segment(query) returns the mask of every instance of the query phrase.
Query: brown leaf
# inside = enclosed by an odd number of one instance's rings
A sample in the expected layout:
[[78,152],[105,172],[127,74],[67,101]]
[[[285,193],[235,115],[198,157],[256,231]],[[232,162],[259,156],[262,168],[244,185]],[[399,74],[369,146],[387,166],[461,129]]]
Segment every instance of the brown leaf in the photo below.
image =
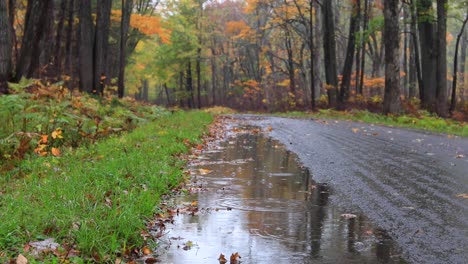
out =
[[462,194],[459,194],[455,196],[457,197],[467,199],[468,199],[468,194],[466,193]]
[[146,247],[143,247],[142,251],[144,255],[149,255],[153,253],[152,250],[145,246]]
[[271,126],[268,126],[267,129],[267,131],[271,132],[273,129]]
[[238,252],[234,253],[233,253],[230,258],[230,263],[233,264],[237,264],[239,263],[239,259],[241,258]]
[[352,128],[353,133],[355,133],[359,132],[359,128]]
[[221,253],[218,259],[220,264],[224,264],[227,263],[227,260],[223,254]]

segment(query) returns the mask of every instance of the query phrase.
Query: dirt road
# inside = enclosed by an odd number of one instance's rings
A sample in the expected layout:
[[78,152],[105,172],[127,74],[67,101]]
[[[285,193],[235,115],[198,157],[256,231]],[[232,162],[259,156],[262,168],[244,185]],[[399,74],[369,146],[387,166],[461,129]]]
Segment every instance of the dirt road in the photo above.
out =
[[461,194],[468,194],[468,139],[442,135],[438,135],[402,129],[390,128],[343,121],[304,120],[270,117],[236,116],[266,130],[271,130],[270,136],[284,143],[288,149],[297,154],[304,165],[309,168],[315,181],[330,184],[333,190],[332,202],[344,207],[363,212],[367,216],[378,226],[386,230],[402,249],[405,258],[412,263],[468,263],[468,199]]

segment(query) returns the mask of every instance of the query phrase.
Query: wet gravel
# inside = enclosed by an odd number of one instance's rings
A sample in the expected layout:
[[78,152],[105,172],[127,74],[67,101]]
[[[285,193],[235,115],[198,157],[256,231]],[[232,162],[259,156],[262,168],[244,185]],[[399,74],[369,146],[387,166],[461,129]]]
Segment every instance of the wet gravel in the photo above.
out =
[[270,136],[284,144],[288,149],[297,154],[304,166],[308,167],[315,181],[329,184],[333,191],[332,202],[341,207],[363,213],[376,225],[386,230],[402,250],[404,258],[411,263],[468,263],[468,199],[458,196],[468,193],[468,139],[430,133],[343,121],[294,119],[245,115],[234,116],[268,131]]

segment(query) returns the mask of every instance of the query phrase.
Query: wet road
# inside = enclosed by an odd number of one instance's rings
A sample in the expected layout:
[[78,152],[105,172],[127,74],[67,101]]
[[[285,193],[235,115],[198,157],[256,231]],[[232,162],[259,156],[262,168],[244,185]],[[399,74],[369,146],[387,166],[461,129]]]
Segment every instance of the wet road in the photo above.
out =
[[386,230],[402,250],[404,258],[411,263],[468,263],[468,199],[457,196],[468,193],[468,139],[420,132],[341,121],[304,120],[268,117],[236,116],[264,129],[272,131],[268,134],[284,144],[290,150],[298,155],[301,162],[309,168],[315,181],[329,184],[333,191],[332,202],[343,208],[353,208],[363,213],[376,225]]

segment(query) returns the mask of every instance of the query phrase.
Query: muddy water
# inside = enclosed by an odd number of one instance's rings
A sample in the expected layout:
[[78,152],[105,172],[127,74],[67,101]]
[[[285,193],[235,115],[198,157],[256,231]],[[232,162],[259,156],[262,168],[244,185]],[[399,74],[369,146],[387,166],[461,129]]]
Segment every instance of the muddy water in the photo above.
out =
[[181,213],[175,217],[174,225],[167,225],[166,235],[159,241],[160,259],[162,263],[219,263],[218,258],[222,252],[229,261],[229,256],[237,251],[241,257],[241,263],[400,263],[400,258],[393,242],[386,236],[384,232],[373,227],[364,216],[357,214],[355,218],[349,218],[351,212],[343,211],[329,204],[330,191],[327,185],[313,182],[310,174],[297,163],[295,155],[285,150],[279,143],[260,134],[245,133],[235,135],[214,149],[203,153],[191,168],[194,173],[193,190],[197,192],[177,197],[175,202],[180,209],[196,200],[198,204],[198,212],[193,214]]

